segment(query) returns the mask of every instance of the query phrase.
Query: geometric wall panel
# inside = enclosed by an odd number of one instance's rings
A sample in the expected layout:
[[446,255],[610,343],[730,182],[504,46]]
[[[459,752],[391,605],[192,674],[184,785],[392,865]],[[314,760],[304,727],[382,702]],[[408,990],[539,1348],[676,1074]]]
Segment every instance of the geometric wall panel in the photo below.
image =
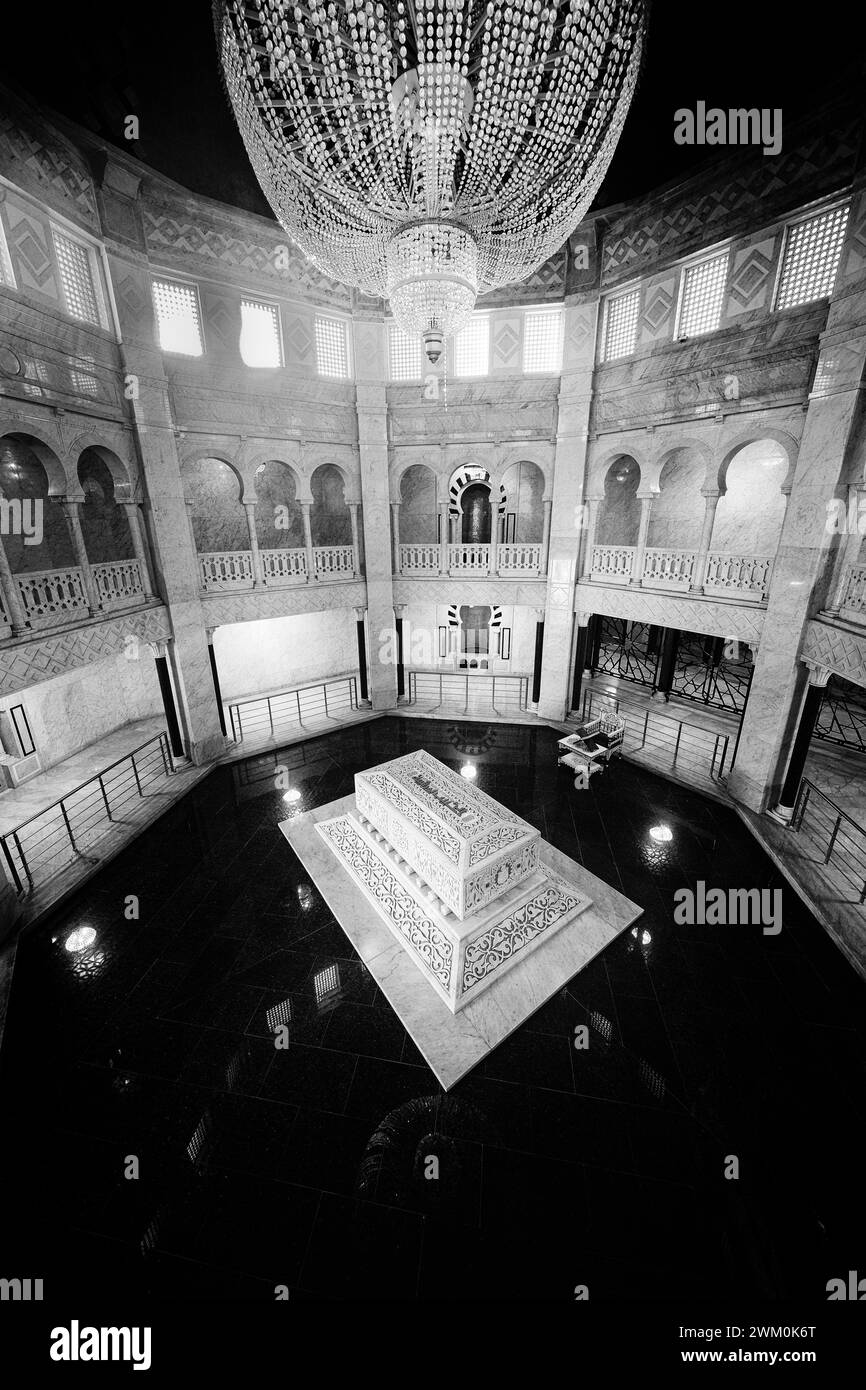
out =
[[167,610],[162,606],[154,606],[106,622],[92,622],[46,637],[25,641],[4,651],[0,665],[0,695],[5,696],[80,667],[100,661],[128,650],[127,639],[132,635],[143,643],[171,639],[172,632]]

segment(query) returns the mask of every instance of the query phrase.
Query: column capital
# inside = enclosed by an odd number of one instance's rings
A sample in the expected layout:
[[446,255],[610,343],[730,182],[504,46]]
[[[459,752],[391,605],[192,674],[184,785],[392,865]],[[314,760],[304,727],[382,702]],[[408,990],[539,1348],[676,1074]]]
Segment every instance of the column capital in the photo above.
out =
[[818,688],[825,688],[832,673],[831,669],[806,660],[804,664],[806,665],[809,672],[809,685]]
[[401,620],[405,617],[406,610],[408,605],[404,604],[395,604],[394,609],[395,617]]

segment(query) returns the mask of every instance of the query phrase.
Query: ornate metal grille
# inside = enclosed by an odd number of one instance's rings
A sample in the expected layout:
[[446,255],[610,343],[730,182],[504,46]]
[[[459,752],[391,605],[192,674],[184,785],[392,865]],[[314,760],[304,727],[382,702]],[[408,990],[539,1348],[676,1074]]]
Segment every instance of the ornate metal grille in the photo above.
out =
[[815,728],[815,737],[866,752],[866,690],[833,674],[827,685]]
[[749,646],[742,642],[723,642],[719,639],[699,634],[683,632],[680,638],[671,690],[676,696],[737,713],[744,711],[753,672],[753,658]]
[[657,645],[651,625],[609,617],[602,617],[598,659],[595,670],[643,685],[653,686],[657,660]]

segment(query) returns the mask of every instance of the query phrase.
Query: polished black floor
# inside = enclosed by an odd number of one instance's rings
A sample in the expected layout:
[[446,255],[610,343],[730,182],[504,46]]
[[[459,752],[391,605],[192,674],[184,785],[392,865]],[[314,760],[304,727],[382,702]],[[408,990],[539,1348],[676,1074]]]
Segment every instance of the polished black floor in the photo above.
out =
[[[582,1284],[594,1300],[738,1296],[824,1298],[827,1280],[864,1266],[866,1226],[862,1196],[866,989],[786,886],[782,934],[763,935],[759,926],[676,926],[673,891],[702,879],[716,887],[779,887],[783,882],[733,812],[621,761],[580,793],[556,766],[554,733],[530,728],[384,719],[214,772],[49,922],[21,940],[0,1067],[4,1212],[1,1273],[42,1276],[53,1294],[125,1292],[171,1299],[273,1299],[275,1285],[287,1285],[292,1298],[572,1299]],[[548,840],[645,906],[640,920],[446,1096],[278,831],[287,783],[301,790],[300,811],[350,792],[355,771],[421,745],[455,767],[472,757],[480,786],[533,822]],[[96,937],[86,950],[69,950],[71,932],[90,927]],[[290,1047],[276,1050],[272,1031],[287,1022]],[[573,1045],[580,1024],[590,1028],[586,1051]],[[661,824],[673,831],[667,842],[647,833]]]

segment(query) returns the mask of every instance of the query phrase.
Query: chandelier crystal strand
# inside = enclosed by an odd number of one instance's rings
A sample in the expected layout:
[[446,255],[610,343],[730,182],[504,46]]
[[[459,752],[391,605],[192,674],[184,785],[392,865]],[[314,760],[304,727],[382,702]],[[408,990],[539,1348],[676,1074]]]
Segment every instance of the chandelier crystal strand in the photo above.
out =
[[251,163],[276,216],[289,236],[327,276],[389,300],[396,320],[406,333],[422,335],[430,361],[438,362],[446,340],[467,322],[479,294],[525,279],[559,249],[590,206],[608,167],[635,89],[644,42],[646,0],[528,0],[510,5],[501,0],[334,0],[294,5],[283,0],[214,0],[215,29],[225,84]]

